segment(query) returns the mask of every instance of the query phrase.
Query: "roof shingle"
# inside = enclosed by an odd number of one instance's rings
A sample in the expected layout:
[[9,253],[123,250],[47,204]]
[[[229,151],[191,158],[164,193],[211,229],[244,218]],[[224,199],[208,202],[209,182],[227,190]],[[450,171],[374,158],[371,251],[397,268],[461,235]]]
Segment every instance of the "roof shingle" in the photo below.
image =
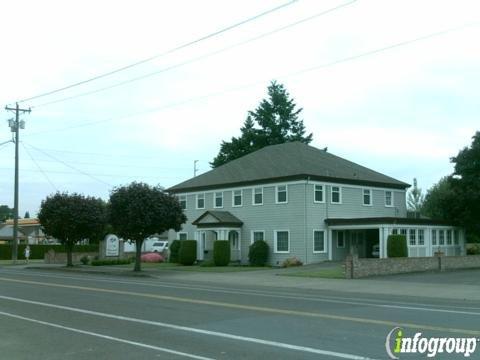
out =
[[230,187],[299,179],[306,179],[363,185],[405,189],[410,185],[327,152],[299,142],[292,142],[268,146],[214,169],[169,188],[168,190],[174,193]]

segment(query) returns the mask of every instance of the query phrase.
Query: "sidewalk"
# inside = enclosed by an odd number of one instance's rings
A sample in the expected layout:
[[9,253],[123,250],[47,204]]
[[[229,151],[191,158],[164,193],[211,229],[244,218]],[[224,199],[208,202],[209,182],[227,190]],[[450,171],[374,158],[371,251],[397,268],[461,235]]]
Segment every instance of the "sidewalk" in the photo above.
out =
[[[223,285],[228,286],[267,288],[304,289],[380,295],[406,296],[426,298],[439,298],[443,299],[480,301],[480,282],[471,285],[453,283],[447,284],[439,282],[429,283],[424,279],[416,282],[415,274],[405,275],[400,278],[381,277],[377,278],[348,280],[344,279],[331,279],[278,276],[289,271],[296,271],[302,268],[290,269],[273,269],[224,273],[183,271],[168,269],[146,269],[139,274],[129,269],[110,266],[67,268],[63,265],[33,264],[8,265],[8,268],[38,270],[47,270],[60,271],[66,273],[82,273],[134,277],[138,276],[172,282],[178,281],[218,287]],[[480,280],[480,270],[472,270],[464,273],[472,277],[477,276]],[[438,273],[434,276],[449,276],[448,273]]]

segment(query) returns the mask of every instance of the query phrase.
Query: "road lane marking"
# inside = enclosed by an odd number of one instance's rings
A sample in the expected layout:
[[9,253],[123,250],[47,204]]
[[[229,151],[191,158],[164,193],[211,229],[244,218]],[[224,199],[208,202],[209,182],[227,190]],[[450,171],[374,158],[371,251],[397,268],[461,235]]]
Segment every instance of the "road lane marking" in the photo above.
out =
[[[72,307],[52,304],[0,295],[1,299],[58,309],[95,316],[149,325],[194,333],[204,335],[214,336],[228,339],[253,343],[291,350],[329,356],[334,357],[353,360],[376,360],[371,358],[345,353],[343,353],[296,345],[250,337],[243,336],[220,332],[201,329],[161,322],[123,316]],[[8,313],[0,312],[0,314],[10,314]],[[13,317],[19,317],[17,314]],[[34,322],[40,322],[38,319]],[[60,325],[57,327],[64,327]]]
[[200,360],[215,360],[212,358],[205,357],[161,347],[124,339],[97,333],[74,328],[35,319],[29,318],[14,314],[0,311],[0,315],[18,319],[39,324],[61,329],[82,334],[97,337],[104,339],[136,346],[176,355],[190,358]]
[[398,326],[411,329],[421,329],[435,331],[464,334],[476,336],[480,336],[480,331],[476,330],[462,329],[411,323],[407,323],[356,317],[330,314],[326,313],[300,311],[266,307],[239,304],[204,300],[181,297],[154,294],[150,293],[143,293],[119,290],[72,285],[31,281],[0,277],[0,280],[10,282],[61,288],[75,289],[84,291],[99,292],[132,296],[178,302],[228,308],[233,309],[252,311],[293,316],[297,316],[326,319],[377,325],[392,327]]
[[[437,305],[431,305],[427,308],[418,303],[393,302],[388,304],[382,304],[381,301],[373,299],[361,299],[365,301],[358,301],[344,300],[345,298],[329,296],[307,296],[283,295],[272,292],[253,290],[225,290],[224,288],[208,287],[204,287],[196,285],[174,285],[167,282],[158,283],[152,283],[141,281],[124,281],[113,279],[100,279],[92,277],[80,277],[44,274],[34,274],[17,271],[14,272],[17,274],[54,278],[79,280],[84,281],[91,280],[91,281],[112,283],[136,285],[143,285],[151,287],[170,288],[188,290],[196,290],[217,293],[248,295],[254,295],[262,297],[280,298],[298,300],[303,300],[317,302],[338,303],[340,304],[366,306],[390,309],[389,308],[405,310],[435,312],[465,315],[480,316],[480,312],[470,310],[480,310],[480,308],[474,307],[447,306]],[[449,310],[451,309],[466,309],[464,310]]]

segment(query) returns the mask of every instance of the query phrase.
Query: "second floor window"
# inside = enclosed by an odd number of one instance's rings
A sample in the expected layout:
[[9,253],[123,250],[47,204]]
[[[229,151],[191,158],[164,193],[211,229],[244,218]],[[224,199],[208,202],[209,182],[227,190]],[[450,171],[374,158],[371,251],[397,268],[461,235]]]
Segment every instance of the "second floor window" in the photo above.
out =
[[234,207],[237,207],[242,206],[243,201],[242,196],[242,190],[234,190],[233,193],[233,200],[232,202]]
[[371,189],[364,189],[363,192],[363,205],[367,205],[368,206],[372,205],[372,193]]
[[197,209],[204,209],[205,207],[205,195],[204,193],[202,194],[197,194],[197,199],[196,197],[197,203]]
[[331,203],[334,204],[340,204],[341,202],[341,191],[340,187],[336,186],[332,186],[331,189]]
[[180,204],[181,209],[184,210],[187,208],[187,196],[185,195],[179,195],[178,199]]
[[279,203],[287,203],[288,199],[287,192],[287,186],[285,185],[281,185],[283,186],[277,186],[276,189],[276,202]]
[[223,206],[223,192],[216,192],[215,195],[215,200],[214,207],[217,208],[222,208]]
[[389,207],[393,206],[393,192],[391,191],[385,191],[385,206]]
[[323,191],[323,185],[315,185],[314,188],[314,202],[319,203],[320,203],[324,202]]
[[253,191],[253,205],[262,205],[263,203],[263,188],[254,188]]

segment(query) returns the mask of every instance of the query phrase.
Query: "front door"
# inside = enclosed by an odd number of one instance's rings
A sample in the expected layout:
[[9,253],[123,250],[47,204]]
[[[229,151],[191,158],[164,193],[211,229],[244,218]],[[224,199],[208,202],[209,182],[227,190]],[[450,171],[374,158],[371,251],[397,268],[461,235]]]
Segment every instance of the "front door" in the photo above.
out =
[[239,235],[238,231],[232,230],[230,230],[228,235],[228,239],[230,243],[231,255],[231,261],[236,261],[240,260],[240,242]]

